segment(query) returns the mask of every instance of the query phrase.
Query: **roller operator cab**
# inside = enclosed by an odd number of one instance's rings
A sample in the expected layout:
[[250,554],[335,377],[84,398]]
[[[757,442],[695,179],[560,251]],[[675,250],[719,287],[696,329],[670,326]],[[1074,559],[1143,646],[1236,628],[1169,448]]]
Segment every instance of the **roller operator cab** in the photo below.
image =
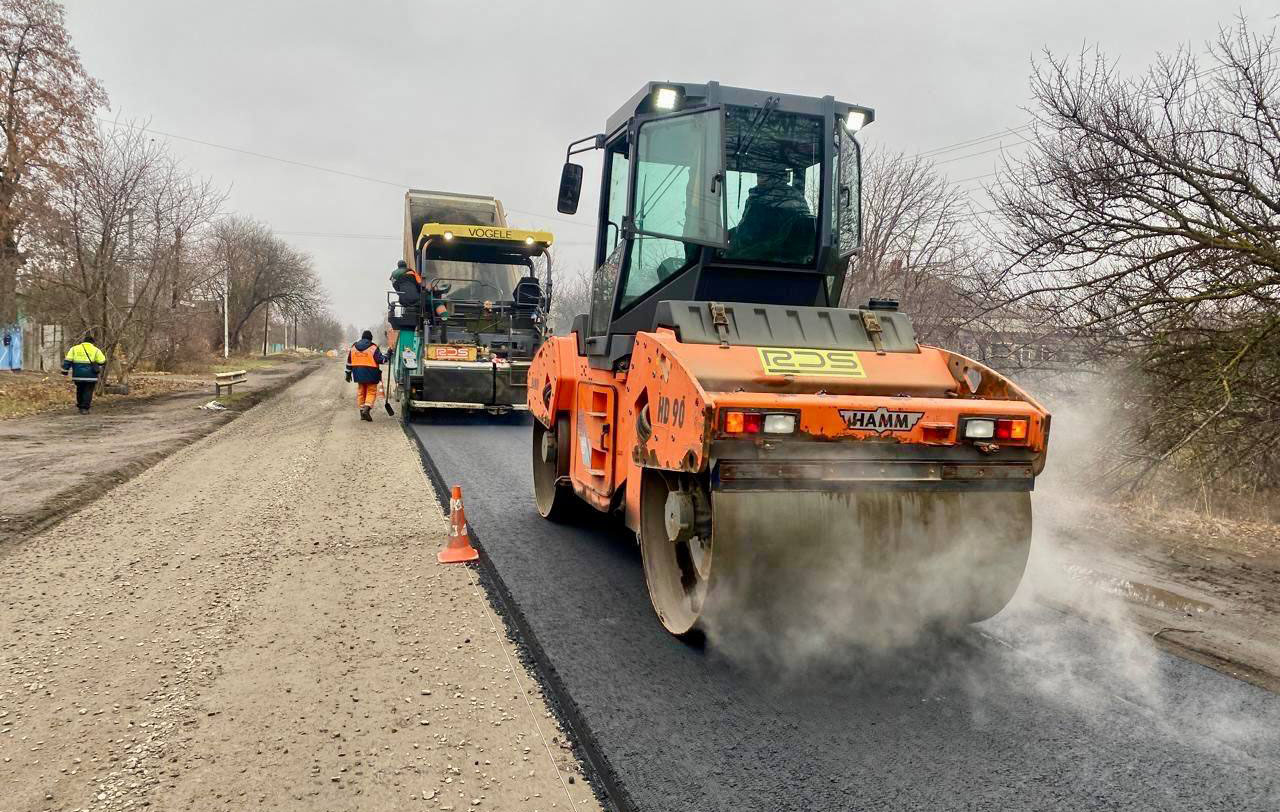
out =
[[500,201],[488,197],[413,190],[406,195],[405,250],[410,271],[388,295],[389,345],[392,349],[390,396],[398,401],[406,418],[426,409],[484,410],[496,414],[526,409],[526,379],[531,360],[546,338],[551,290],[550,233],[509,228]]
[[[570,144],[559,195],[559,211],[576,213],[584,172],[572,156],[595,149],[603,155],[590,312],[576,317],[571,335],[547,340],[529,370],[528,399],[534,419],[534,495],[541,515],[555,519],[581,501],[603,513],[618,512],[638,535],[650,597],[661,622],[676,635],[757,611],[828,614],[833,601],[854,605],[861,623],[881,612],[908,612],[924,622],[989,618],[1007,603],[1021,579],[1031,540],[1030,490],[1044,464],[1050,417],[1044,408],[1003,376],[961,355],[916,343],[911,321],[890,301],[872,300],[865,309],[838,307],[860,234],[860,152],[854,133],[874,119],[872,109],[837,101],[708,84],[649,83],[609,119],[605,132]],[[907,607],[885,606],[911,595]]]

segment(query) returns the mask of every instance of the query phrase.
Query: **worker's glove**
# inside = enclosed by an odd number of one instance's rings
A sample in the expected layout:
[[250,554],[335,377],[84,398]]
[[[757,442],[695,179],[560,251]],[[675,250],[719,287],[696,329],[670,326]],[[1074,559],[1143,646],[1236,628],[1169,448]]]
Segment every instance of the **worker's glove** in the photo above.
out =
[[345,374],[345,378],[346,382],[351,383],[352,381],[352,374],[349,370]]

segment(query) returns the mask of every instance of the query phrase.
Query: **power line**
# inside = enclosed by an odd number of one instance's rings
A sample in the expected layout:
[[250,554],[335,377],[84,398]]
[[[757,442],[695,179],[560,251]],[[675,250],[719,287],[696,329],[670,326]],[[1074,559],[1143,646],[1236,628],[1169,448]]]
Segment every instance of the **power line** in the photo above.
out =
[[995,176],[999,174],[999,170],[966,178],[959,179],[951,182],[955,184],[960,184],[971,181],[984,179]]
[[[991,134],[970,139],[917,153],[915,157],[929,157],[973,146],[1010,135],[1015,135],[1019,132],[1030,129],[1034,123],[1029,121],[1019,126],[1011,128],[1006,128]],[[946,161],[938,161],[942,163]]]
[[[162,131],[151,127],[108,120],[98,117],[98,122],[114,127],[120,126],[133,130],[152,133],[156,135],[254,157],[335,175],[403,189],[411,188],[411,184],[388,180],[260,152]],[[580,227],[595,227],[593,225],[562,217],[555,216],[509,207],[504,204],[504,210],[510,212],[540,219],[567,223]]]
[[1004,144],[996,147],[982,151],[932,162],[935,166],[953,162],[967,159],[1005,150]]
[[[916,153],[914,157],[930,157],[977,145],[1009,135],[1015,135],[1033,128],[1035,120],[1029,120],[1015,127],[1007,128],[990,134],[956,142]],[[1189,79],[1198,79],[1218,71],[1228,69],[1232,65],[1219,65],[1219,66],[1207,68],[1192,75]],[[999,150],[998,148],[976,153],[969,156],[958,157],[936,162],[940,164],[956,160],[961,160],[965,157],[974,157]],[[1280,46],[1266,50],[1257,56],[1261,57],[1280,53]]]
[[[1222,65],[1206,69],[1191,75],[1190,79],[1198,79],[1213,73],[1233,66],[1227,65]],[[994,177],[999,174],[999,170],[953,181],[957,184]],[[1260,56],[1264,56],[1280,52],[1280,46],[1263,52]],[[1021,127],[1006,131],[1013,134],[1018,130],[1023,130],[1031,126],[1033,122],[1029,122]],[[951,160],[958,160],[962,158],[954,158],[947,161],[940,161],[936,163],[945,163]],[[1003,147],[985,151],[990,152],[997,151]],[[975,156],[986,153],[974,153]],[[964,191],[976,191],[974,189]]]

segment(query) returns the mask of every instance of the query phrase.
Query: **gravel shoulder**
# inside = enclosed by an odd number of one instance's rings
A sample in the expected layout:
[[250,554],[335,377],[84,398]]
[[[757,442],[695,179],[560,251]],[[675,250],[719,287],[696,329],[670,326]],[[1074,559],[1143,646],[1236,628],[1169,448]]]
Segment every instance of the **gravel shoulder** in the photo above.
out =
[[56,525],[0,550],[0,809],[361,809],[503,810],[600,809],[564,734],[467,567],[435,564],[447,530],[414,450],[395,419],[360,423],[336,365],[327,365],[236,420],[173,454]]
[[196,409],[214,397],[211,383],[202,391],[163,395],[142,400],[126,399],[96,405],[88,416],[79,415],[70,409],[0,422],[0,548],[31,535],[198,438],[207,435],[257,403],[317,369],[322,362],[317,360],[285,363],[250,372],[247,384],[234,393],[225,412]]

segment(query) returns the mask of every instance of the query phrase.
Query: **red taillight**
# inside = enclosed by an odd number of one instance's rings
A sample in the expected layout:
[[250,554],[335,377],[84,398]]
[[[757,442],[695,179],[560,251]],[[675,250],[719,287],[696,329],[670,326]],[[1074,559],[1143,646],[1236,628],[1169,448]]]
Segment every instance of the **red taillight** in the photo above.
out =
[[724,428],[727,433],[760,433],[763,427],[764,415],[759,413],[736,411],[726,411],[724,421]]
[[1000,440],[1025,440],[1027,437],[1027,421],[1022,419],[997,419],[995,422],[994,438]]

